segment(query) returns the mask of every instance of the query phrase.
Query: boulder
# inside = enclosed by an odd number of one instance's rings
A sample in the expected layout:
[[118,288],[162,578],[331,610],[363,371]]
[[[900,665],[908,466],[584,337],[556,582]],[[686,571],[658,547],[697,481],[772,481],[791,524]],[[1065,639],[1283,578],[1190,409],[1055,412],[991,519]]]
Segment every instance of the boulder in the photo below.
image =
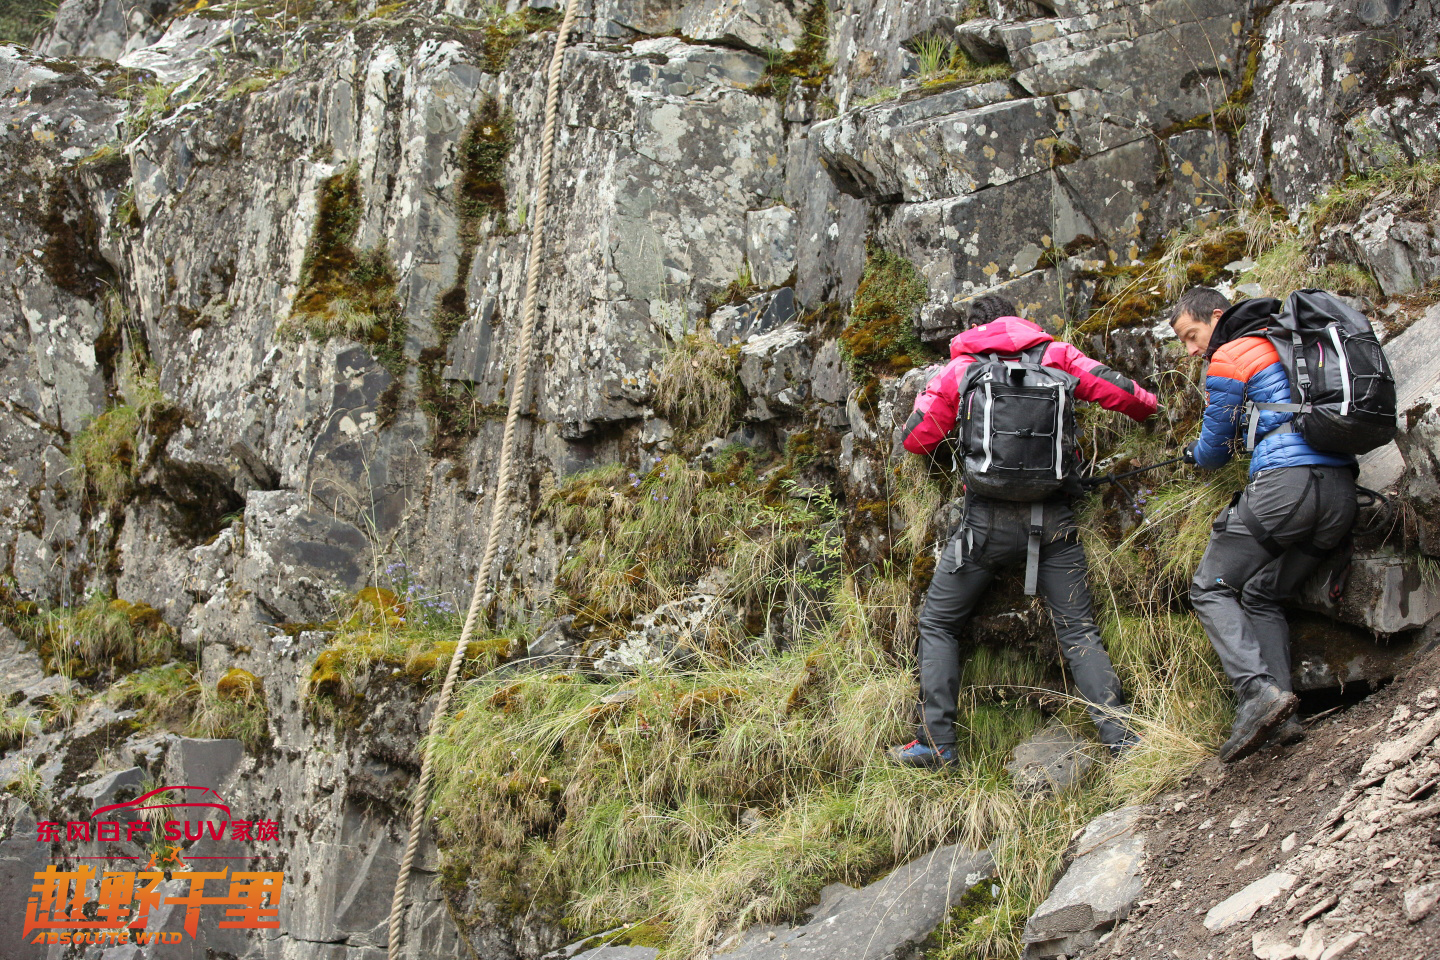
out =
[[787,929],[772,930],[722,957],[729,960],[883,960],[906,955],[928,936],[969,888],[992,875],[994,865],[989,853],[968,851],[948,845],[900,867],[887,876],[861,889],[837,886],[806,923]]
[[1075,956],[1095,945],[1101,936],[1127,917],[1144,888],[1142,873],[1146,855],[1145,835],[1139,827],[1144,808],[1132,806],[1105,813],[1089,823],[1075,845],[1072,860],[1045,901],[1027,921],[1022,935],[1025,945],[1024,960],[1042,960]]
[[1015,748],[1012,758],[1006,766],[1017,792],[1024,794],[1055,793],[1063,791],[1079,783],[1093,767],[1095,762],[1089,751],[1091,743],[1078,737],[1066,726],[1053,718],[1047,725]]

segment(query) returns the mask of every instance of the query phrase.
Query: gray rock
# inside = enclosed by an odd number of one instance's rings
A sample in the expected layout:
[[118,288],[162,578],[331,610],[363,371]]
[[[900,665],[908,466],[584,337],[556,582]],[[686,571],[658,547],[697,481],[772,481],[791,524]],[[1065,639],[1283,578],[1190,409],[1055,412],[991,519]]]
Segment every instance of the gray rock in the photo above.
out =
[[695,660],[701,650],[705,649],[708,632],[715,627],[716,618],[726,615],[721,598],[713,594],[700,594],[667,603],[636,619],[629,632],[595,662],[594,669],[602,673],[630,674],[647,665],[671,664],[681,666]]
[[1347,623],[1363,626],[1383,637],[1415,629],[1426,624],[1440,614],[1440,584],[1426,574],[1415,557],[1400,556],[1387,552],[1370,555],[1359,551],[1350,561],[1350,572],[1343,596],[1337,604],[1327,596],[1327,579],[1323,576],[1316,576],[1306,583],[1299,598],[1301,605]]
[[119,802],[119,796],[122,792],[127,794],[126,799],[132,799],[141,792],[140,788],[147,776],[144,770],[138,767],[132,767],[105,775],[94,782],[79,788],[76,793],[90,803],[92,810]]
[[809,376],[812,394],[816,400],[831,404],[843,404],[854,386],[854,379],[843,356],[838,340],[831,339],[823,342],[816,351],[813,365]]
[[877,201],[917,201],[952,197],[1015,180],[1044,169],[1047,163],[1034,150],[1037,141],[1053,137],[1058,124],[1055,102],[1048,98],[1016,100],[1009,84],[997,82],[956,89],[915,100],[870,106],[815,125],[810,134],[841,190]]
[[254,491],[248,496],[245,511],[245,552],[241,567],[240,581],[255,592],[257,598],[280,619],[295,622],[320,622],[333,615],[332,593],[354,591],[365,584],[368,574],[369,543],[364,533],[353,525],[313,509],[306,495],[289,491]]
[[1125,919],[1144,888],[1142,873],[1146,855],[1144,833],[1138,828],[1143,807],[1126,807],[1099,816],[1088,825],[1074,847],[1074,858],[1048,897],[1028,920],[1023,933],[1026,960],[1074,956],[1094,945],[1103,934]]
[[788,282],[796,267],[796,234],[797,224],[794,212],[780,204],[746,214],[747,259],[754,283],[761,287],[777,287]]
[[1234,925],[1250,920],[1260,908],[1267,905],[1295,885],[1298,878],[1293,873],[1275,872],[1253,882],[1211,908],[1206,914],[1203,923],[1214,934]]
[[[34,874],[43,870],[52,861],[49,845],[37,843],[37,821],[30,811],[22,809],[15,818],[11,828],[0,842],[0,889],[14,892],[27,891],[35,884]],[[46,947],[30,944],[22,935],[25,913],[23,908],[0,911],[0,936],[5,944],[6,957],[16,960],[38,960],[46,956]]]
[[721,956],[729,960],[771,960],[813,958],[820,960],[887,960],[906,955],[932,931],[971,886],[992,874],[994,864],[988,852],[971,852],[947,845],[897,869],[885,877],[861,889],[842,888],[816,911],[810,921],[767,940],[743,946]]
[[1043,728],[1015,748],[1012,759],[1006,766],[1017,792],[1027,794],[1061,792],[1079,783],[1096,763],[1089,752],[1093,745],[1078,737],[1058,720],[1052,720]]
[[814,357],[810,331],[793,322],[766,333],[752,337],[741,348],[739,378],[749,400],[743,416],[750,421],[768,420],[784,414],[797,412],[810,397],[809,377]]
[[777,290],[759,294],[739,304],[723,306],[715,310],[710,319],[710,329],[717,342],[726,346],[739,342],[745,342],[773,331],[797,318],[798,310],[793,288],[784,287]]
[[6,704],[15,699],[28,700],[36,696],[32,692],[47,680],[38,654],[31,650],[7,627],[0,625],[0,705]]

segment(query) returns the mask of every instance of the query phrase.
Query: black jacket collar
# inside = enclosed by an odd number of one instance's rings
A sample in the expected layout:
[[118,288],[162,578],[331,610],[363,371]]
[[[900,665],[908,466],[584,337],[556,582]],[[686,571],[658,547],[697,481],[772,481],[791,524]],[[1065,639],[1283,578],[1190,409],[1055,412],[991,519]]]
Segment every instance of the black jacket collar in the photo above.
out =
[[1224,312],[1215,324],[1205,356],[1208,361],[1220,347],[1231,341],[1256,332],[1269,324],[1282,307],[1281,300],[1269,297],[1259,297],[1237,303]]

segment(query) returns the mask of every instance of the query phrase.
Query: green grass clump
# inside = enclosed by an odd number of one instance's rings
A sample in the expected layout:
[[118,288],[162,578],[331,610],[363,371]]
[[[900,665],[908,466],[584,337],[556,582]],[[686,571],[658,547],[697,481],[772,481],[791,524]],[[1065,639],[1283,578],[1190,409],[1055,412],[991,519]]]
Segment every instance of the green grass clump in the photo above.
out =
[[[702,576],[716,567],[724,571],[727,597],[744,609],[768,609],[785,595],[785,574],[806,546],[823,538],[823,509],[811,500],[787,493],[781,471],[759,480],[750,454],[738,450],[717,463],[713,473],[694,466],[677,456],[667,457],[644,475],[629,471],[621,464],[573,476],[550,497],[546,508],[575,545],[558,578],[564,610],[577,614],[577,628],[593,630],[596,642],[616,638],[627,630],[632,617],[685,595]],[[739,638],[731,625],[716,623],[708,636],[695,639],[701,651],[722,656]]]
[[193,663],[170,662],[162,665],[138,670],[123,677],[106,691],[104,700],[117,709],[131,709],[137,711],[139,721],[144,727],[182,732],[187,728],[200,694]]
[[912,41],[909,45],[917,58],[918,80],[922,89],[931,90],[956,86],[965,86],[988,81],[1004,79],[1014,73],[1009,63],[983,65],[976,62],[956,43],[939,33],[930,33]]
[[263,692],[253,686],[249,686],[250,694],[239,695],[232,689],[223,689],[224,679],[217,686],[197,685],[192,713],[184,731],[188,736],[211,739],[239,739],[251,753],[265,748],[270,743],[268,707]]
[[152,428],[157,417],[171,408],[161,391],[156,374],[137,360],[131,359],[132,374],[122,378],[123,402],[113,406],[90,421],[70,439],[69,458],[77,481],[94,501],[111,510],[121,509],[132,495],[143,466],[136,446],[143,432]]
[[147,604],[108,598],[98,594],[73,607],[37,608],[12,618],[11,626],[40,652],[48,670],[76,678],[116,677],[135,669],[163,663],[173,658],[179,648],[173,631],[157,610]]
[[32,711],[17,706],[0,706],[0,754],[19,745],[28,737],[40,732],[40,722]]
[[[464,623],[447,601],[445,608],[424,598],[407,600],[388,588],[366,587],[348,601],[341,616],[322,626],[332,632],[325,649],[317,657],[304,693],[313,715],[335,722],[343,720],[363,696],[363,689],[375,667],[389,667],[388,674],[426,688],[441,681],[450,664]],[[475,676],[494,666],[500,658],[527,644],[528,634],[525,625],[509,625],[504,630],[481,633],[468,643],[465,676]]]
[[28,47],[34,43],[38,34],[53,21],[58,3],[53,0],[3,0],[0,4],[0,43],[12,43]]
[[656,408],[686,437],[700,444],[727,433],[734,416],[740,390],[736,375],[739,351],[721,347],[706,331],[682,337],[667,354],[661,369],[655,399]]
[[1332,187],[1313,204],[1311,210],[1311,223],[1316,230],[1355,219],[1369,202],[1383,192],[1390,191],[1392,198],[1399,202],[1401,215],[1411,215],[1428,222],[1434,222],[1440,183],[1440,158],[1432,156],[1411,162],[1399,161],[1369,172],[1351,176]]

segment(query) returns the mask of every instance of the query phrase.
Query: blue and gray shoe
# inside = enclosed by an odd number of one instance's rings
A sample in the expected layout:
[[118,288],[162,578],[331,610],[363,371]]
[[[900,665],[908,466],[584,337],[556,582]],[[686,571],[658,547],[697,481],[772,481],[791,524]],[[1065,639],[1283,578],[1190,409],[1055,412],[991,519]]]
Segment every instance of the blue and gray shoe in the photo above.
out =
[[907,744],[887,749],[886,754],[894,762],[903,766],[933,768],[956,764],[956,754],[953,746],[933,747],[917,739]]

